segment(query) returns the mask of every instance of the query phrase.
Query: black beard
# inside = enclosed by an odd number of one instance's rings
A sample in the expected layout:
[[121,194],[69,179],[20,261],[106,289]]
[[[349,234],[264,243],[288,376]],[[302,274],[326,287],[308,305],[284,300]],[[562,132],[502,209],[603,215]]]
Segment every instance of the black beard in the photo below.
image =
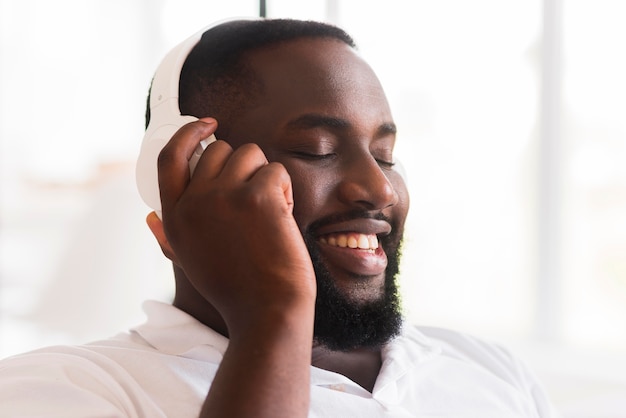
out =
[[385,274],[384,293],[379,299],[365,302],[350,300],[335,284],[333,277],[321,260],[317,245],[311,234],[306,234],[305,240],[312,260],[317,282],[317,293],[314,323],[314,342],[322,345],[331,350],[340,351],[347,351],[359,348],[379,348],[399,334],[402,326],[402,315],[400,299],[396,278],[399,271],[400,247],[400,238],[386,237],[381,242],[388,258],[388,263]]

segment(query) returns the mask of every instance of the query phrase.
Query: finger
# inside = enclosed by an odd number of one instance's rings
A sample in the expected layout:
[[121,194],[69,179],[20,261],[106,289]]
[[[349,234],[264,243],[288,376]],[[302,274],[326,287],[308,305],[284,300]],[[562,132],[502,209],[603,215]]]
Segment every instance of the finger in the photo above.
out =
[[254,186],[257,184],[261,187],[270,187],[270,193],[275,193],[275,196],[281,197],[284,205],[283,209],[287,211],[287,213],[291,214],[294,206],[293,197],[291,178],[284,166],[277,162],[271,162],[266,165],[257,171],[250,180],[250,185]]
[[213,119],[206,118],[185,125],[177,131],[166,145],[160,152],[157,163],[159,185],[162,207],[164,215],[176,203],[185,189],[189,180],[189,159],[200,141],[208,137],[216,131],[217,127],[217,122]]
[[224,166],[221,175],[224,178],[234,182],[245,182],[251,179],[254,174],[262,167],[266,166],[268,163],[266,156],[258,145],[254,143],[248,143],[242,145],[235,150]]
[[209,180],[216,178],[221,172],[233,152],[232,148],[226,141],[218,140],[209,144],[198,161],[193,175],[191,181],[202,184]]

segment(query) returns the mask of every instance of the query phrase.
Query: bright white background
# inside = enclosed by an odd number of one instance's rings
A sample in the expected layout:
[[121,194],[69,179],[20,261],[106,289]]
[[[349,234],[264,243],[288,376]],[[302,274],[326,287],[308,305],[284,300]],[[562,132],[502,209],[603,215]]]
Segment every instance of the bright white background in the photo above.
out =
[[[626,24],[626,6],[621,0],[348,0],[308,1],[268,0],[268,16],[327,20],[350,31],[386,87],[400,130],[398,152],[408,172],[412,201],[402,278],[407,315],[413,322],[461,329],[509,345],[537,371],[565,417],[626,417]],[[168,48],[214,19],[258,14],[257,1],[125,0],[0,0],[0,357],[48,344],[78,343],[116,333],[143,320],[140,305],[147,297],[169,301],[173,289],[170,269],[143,221],[148,210],[139,200],[134,185],[134,161],[142,136],[146,94],[153,70]]]

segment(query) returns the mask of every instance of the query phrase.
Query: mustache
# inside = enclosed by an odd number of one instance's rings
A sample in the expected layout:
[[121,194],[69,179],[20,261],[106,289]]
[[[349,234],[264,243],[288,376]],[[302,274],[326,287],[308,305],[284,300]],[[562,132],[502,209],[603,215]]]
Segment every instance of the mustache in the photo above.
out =
[[392,230],[394,225],[391,218],[381,212],[375,212],[358,209],[345,212],[333,214],[324,217],[312,222],[308,227],[306,232],[310,236],[314,236],[316,231],[320,228],[324,226],[356,219],[371,219],[384,221],[392,225]]

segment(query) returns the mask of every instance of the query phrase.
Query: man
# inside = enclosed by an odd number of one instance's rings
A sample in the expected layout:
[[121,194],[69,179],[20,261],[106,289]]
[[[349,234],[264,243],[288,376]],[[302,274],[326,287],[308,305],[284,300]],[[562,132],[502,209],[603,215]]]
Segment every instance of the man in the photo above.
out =
[[[149,321],[127,334],[84,346],[52,348],[11,358],[0,365],[1,416],[139,416],[274,417],[323,416],[424,417],[428,416],[547,417],[553,413],[542,392],[522,366],[501,349],[444,329],[418,329],[402,322],[396,285],[400,244],[409,201],[403,178],[394,168],[393,152],[396,128],[385,95],[371,68],[359,57],[349,36],[337,28],[317,23],[281,20],[233,21],[209,29],[186,59],[180,75],[180,111],[202,119],[182,126],[158,155],[158,165],[161,214],[151,213],[146,220],[166,256],[173,261],[177,293],[172,305],[151,303],[145,306]],[[190,176],[189,161],[200,142],[214,133],[219,140],[208,145]],[[150,123],[155,110],[154,106],[147,111]]]

